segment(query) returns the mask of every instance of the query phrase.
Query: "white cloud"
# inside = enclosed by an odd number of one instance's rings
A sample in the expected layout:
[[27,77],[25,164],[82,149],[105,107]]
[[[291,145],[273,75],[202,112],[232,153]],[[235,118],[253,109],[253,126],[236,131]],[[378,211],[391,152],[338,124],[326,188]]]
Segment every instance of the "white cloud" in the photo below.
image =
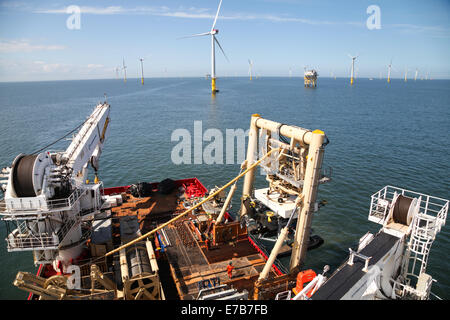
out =
[[87,67],[89,69],[93,69],[104,68],[104,65],[100,64],[88,64]]
[[[115,14],[124,13],[128,11],[120,6],[111,6],[102,8],[100,7],[93,7],[81,6],[80,9],[81,13],[87,14],[104,15],[110,15]],[[67,8],[63,8],[59,9],[48,9],[36,10],[33,12],[37,13],[58,14],[67,14]]]
[[[190,19],[207,19],[214,20],[216,11],[212,12],[211,9],[190,7],[188,8],[180,7],[177,9],[172,10],[165,6],[154,7],[150,6],[143,6],[131,8],[125,8],[121,6],[95,7],[84,6],[80,7],[81,14],[107,15],[126,14],[139,14]],[[335,22],[314,20],[295,17],[291,17],[284,15],[276,15],[258,14],[236,13],[238,14],[220,15],[220,20],[263,20],[275,22],[295,22],[313,25],[326,25],[339,24]],[[61,8],[59,9],[41,9],[33,11],[36,13],[59,14],[67,14],[66,8]]]
[[62,50],[67,47],[60,45],[52,45],[34,44],[27,40],[0,40],[0,53],[26,52],[41,51],[45,51]]

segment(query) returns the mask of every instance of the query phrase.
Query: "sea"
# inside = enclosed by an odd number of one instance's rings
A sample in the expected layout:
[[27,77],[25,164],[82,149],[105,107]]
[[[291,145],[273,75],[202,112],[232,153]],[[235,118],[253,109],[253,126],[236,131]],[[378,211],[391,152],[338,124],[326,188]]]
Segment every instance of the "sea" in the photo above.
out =
[[[109,130],[100,159],[99,176],[105,187],[122,186],[144,181],[155,182],[168,178],[177,179],[196,177],[209,189],[223,185],[239,173],[238,148],[227,149],[226,130],[249,129],[251,115],[257,113],[264,118],[313,130],[318,129],[324,131],[330,142],[326,147],[323,166],[332,168],[332,181],[319,187],[318,199],[328,201],[313,217],[313,231],[325,240],[320,248],[308,252],[304,267],[320,272],[326,264],[334,271],[347,257],[350,250],[366,232],[377,232],[381,226],[368,220],[370,196],[388,184],[450,200],[450,80],[413,80],[393,79],[389,85],[385,79],[356,79],[352,87],[348,78],[319,78],[317,88],[305,88],[301,77],[260,77],[252,80],[242,77],[217,78],[218,93],[213,97],[210,92],[210,79],[199,78],[147,78],[143,86],[139,79],[115,79],[0,83],[0,168],[9,166],[18,154],[35,152],[64,136],[82,123],[98,103],[106,100],[111,105]],[[6,252],[6,224],[0,223],[0,299],[26,299],[27,294],[12,285],[18,271],[37,272],[31,252]],[[448,223],[437,236],[430,253],[427,272],[438,281],[433,283],[432,292],[442,299],[450,299],[450,227]],[[174,163],[173,151],[181,140],[176,138],[177,129],[190,133],[190,143],[194,145],[194,128],[201,124],[204,152],[212,140],[207,139],[206,131],[223,134],[223,140],[219,139],[214,162],[194,161],[194,150],[190,161]],[[45,150],[65,150],[70,143],[70,135]],[[240,181],[232,209],[234,213],[238,211],[242,185]],[[257,174],[255,187],[266,187],[264,176]],[[237,153],[234,161],[226,161],[226,151]],[[289,258],[282,258],[280,263],[289,265]]]

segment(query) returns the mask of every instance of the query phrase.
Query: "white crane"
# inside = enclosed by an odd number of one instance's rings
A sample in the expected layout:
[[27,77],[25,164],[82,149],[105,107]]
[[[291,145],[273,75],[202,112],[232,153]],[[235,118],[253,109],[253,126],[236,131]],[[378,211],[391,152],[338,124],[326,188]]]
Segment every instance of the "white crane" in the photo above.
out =
[[[66,151],[60,152],[42,151],[48,147],[27,155],[19,154],[14,160],[11,167],[4,168],[1,172],[0,177],[8,180],[3,180],[4,202],[0,204],[0,214],[11,231],[6,238],[8,251],[33,251],[34,260],[35,264],[46,264],[53,263],[55,269],[65,273],[67,267],[71,265],[73,260],[79,257],[89,236],[89,227],[83,218],[98,213],[102,205],[102,198],[101,191],[102,183],[98,181],[97,173],[99,166],[99,160],[108,130],[110,105],[106,102],[98,104],[90,116],[78,127],[69,134],[79,129]],[[88,168],[89,164],[95,171],[94,183],[90,183],[88,179]]]
[[214,20],[210,31],[203,33],[191,35],[183,38],[191,37],[204,36],[210,35],[211,37],[211,89],[213,94],[214,94],[220,90],[216,90],[216,83],[215,60],[215,46],[216,42],[225,57],[228,61],[228,58],[216,37],[219,31],[218,29],[215,29],[215,27],[218,17],[222,2],[222,0],[220,0],[216,15]]

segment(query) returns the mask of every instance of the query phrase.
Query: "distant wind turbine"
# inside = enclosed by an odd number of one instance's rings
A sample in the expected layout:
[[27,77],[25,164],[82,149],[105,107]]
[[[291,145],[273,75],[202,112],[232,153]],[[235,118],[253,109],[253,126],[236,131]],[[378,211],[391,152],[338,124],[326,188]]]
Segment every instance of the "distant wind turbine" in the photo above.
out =
[[392,64],[392,60],[391,58],[390,64],[388,66],[388,73],[387,82],[390,83],[390,77]]
[[249,71],[248,71],[250,78],[251,81],[252,79],[252,73],[253,61],[249,59],[248,58],[249,67]]
[[182,38],[201,36],[205,36],[210,35],[211,37],[211,89],[213,94],[214,94],[220,90],[216,90],[216,83],[215,60],[215,46],[216,42],[225,57],[228,61],[228,58],[216,37],[216,34],[218,34],[219,30],[215,28],[222,2],[222,0],[220,0],[216,15],[214,20],[210,31],[204,33],[196,34],[190,36],[184,37]]
[[407,74],[408,70],[406,66],[405,69],[404,81],[407,82]]
[[415,74],[414,81],[416,81],[418,74],[418,69],[416,68]]
[[352,60],[351,76],[351,80],[350,83],[352,86],[354,82],[354,65],[356,58],[360,55],[352,56],[349,54],[348,55]]
[[125,61],[123,57],[123,63],[124,77],[124,82],[125,84],[127,80],[126,75],[126,70],[127,66],[125,65]]
[[144,59],[142,58],[139,59],[141,63],[141,84],[144,85],[144,78],[143,67],[143,63]]
[[119,67],[117,67],[113,70],[115,70],[116,78],[117,80],[119,76]]

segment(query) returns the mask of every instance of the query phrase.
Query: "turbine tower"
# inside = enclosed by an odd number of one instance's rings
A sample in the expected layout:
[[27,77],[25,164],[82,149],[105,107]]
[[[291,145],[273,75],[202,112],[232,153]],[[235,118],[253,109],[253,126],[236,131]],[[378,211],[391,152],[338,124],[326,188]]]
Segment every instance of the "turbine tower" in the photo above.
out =
[[388,73],[387,82],[390,83],[390,78],[392,63],[392,58],[391,61],[389,65],[388,66]]
[[116,79],[120,78],[119,77],[119,67],[116,67],[115,69]]
[[415,74],[414,81],[416,81],[418,74],[418,69],[416,68]]
[[220,0],[216,15],[210,31],[208,32],[197,34],[192,35],[186,37],[206,36],[209,35],[211,36],[211,86],[212,94],[214,94],[220,90],[216,90],[216,82],[215,61],[215,46],[216,42],[217,44],[227,60],[228,62],[228,59],[225,53],[216,37],[216,34],[218,34],[219,30],[215,28],[221,6],[222,0]]
[[123,63],[124,77],[124,82],[125,84],[127,80],[126,75],[126,70],[127,66],[125,65],[125,61],[123,57]]
[[407,82],[407,74],[408,70],[406,66],[405,68],[405,72],[404,81]]
[[145,59],[141,58],[139,59],[141,63],[141,84],[144,85],[144,80],[143,65],[143,60]]
[[351,76],[351,79],[350,84],[353,85],[354,81],[354,65],[356,58],[360,55],[355,56],[351,56],[349,53],[348,55],[352,60]]
[[250,80],[252,80],[252,73],[253,61],[249,59],[248,61],[249,65],[249,72]]

